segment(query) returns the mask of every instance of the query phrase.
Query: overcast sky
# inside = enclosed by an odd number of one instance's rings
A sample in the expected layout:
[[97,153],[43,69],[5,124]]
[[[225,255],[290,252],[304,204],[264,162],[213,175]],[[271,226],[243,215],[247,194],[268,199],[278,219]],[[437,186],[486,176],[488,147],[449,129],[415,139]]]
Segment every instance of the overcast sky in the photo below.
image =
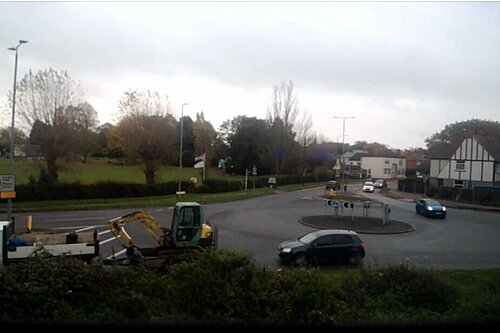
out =
[[299,109],[312,115],[314,130],[330,140],[342,142],[343,121],[334,117],[356,117],[345,121],[345,142],[363,141],[384,143],[393,148],[425,147],[425,139],[449,124],[474,118],[500,121],[500,2],[148,2],[0,2],[0,66],[0,109],[3,108],[2,127],[10,126],[11,111],[7,106],[7,93],[13,86],[14,53],[6,48],[16,46],[20,38],[30,41],[19,48],[18,81],[30,69],[37,71],[51,67],[59,71],[65,70],[82,85],[88,100],[98,112],[100,123],[116,123],[117,106],[125,91],[151,89],[167,97],[174,114],[179,118],[182,103],[188,103],[183,112],[194,120],[197,112],[203,111],[216,130],[224,120],[240,115],[254,116],[264,120],[274,86],[284,81],[293,81],[298,95]]

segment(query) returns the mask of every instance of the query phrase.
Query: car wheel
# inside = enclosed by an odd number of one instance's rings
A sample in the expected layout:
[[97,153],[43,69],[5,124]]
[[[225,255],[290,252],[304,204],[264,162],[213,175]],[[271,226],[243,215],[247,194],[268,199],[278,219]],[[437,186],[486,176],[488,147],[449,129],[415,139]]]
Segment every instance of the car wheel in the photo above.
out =
[[355,266],[359,264],[361,259],[359,254],[355,252],[351,253],[350,253],[347,258],[346,263],[350,265]]
[[301,252],[299,253],[297,253],[294,258],[294,264],[297,266],[302,267],[307,265],[307,257],[305,253]]

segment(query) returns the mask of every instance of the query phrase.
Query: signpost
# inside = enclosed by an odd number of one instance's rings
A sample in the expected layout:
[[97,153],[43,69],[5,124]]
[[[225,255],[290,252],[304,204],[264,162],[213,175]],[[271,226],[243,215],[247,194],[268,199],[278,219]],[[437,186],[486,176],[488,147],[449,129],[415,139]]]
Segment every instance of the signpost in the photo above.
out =
[[15,189],[15,176],[13,175],[0,175],[0,192],[7,192],[14,191]]
[[257,168],[254,164],[252,168],[253,182],[253,190],[255,190],[255,177],[257,174]]
[[8,199],[9,201],[8,206],[9,204],[8,214],[7,219],[10,220],[11,218],[11,200],[9,199],[12,199],[16,197],[15,186],[15,176],[13,175],[0,175],[0,199]]

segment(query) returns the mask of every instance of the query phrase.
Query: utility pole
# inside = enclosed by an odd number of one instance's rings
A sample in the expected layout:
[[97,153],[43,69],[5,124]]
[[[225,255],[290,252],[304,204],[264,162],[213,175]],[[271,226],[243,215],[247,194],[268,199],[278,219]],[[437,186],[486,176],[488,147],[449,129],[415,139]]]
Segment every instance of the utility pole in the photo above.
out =
[[182,191],[181,180],[182,167],[183,143],[183,130],[184,106],[189,104],[187,103],[183,103],[181,107],[180,131],[180,146],[179,167],[179,175],[178,186],[178,190],[176,194],[183,194],[186,192]]
[[345,140],[345,120],[347,119],[356,118],[351,116],[347,117],[334,116],[333,118],[340,119],[344,120],[343,121],[343,133],[342,137],[343,139],[342,144],[342,148],[341,167],[341,186],[344,186],[344,190],[345,190],[344,181],[344,172],[345,168],[344,161],[344,156],[345,150],[344,152]]
[[[9,165],[11,174],[14,179],[14,187],[15,185],[15,181],[13,160],[15,156],[14,152],[15,150],[15,146],[14,142],[15,138],[15,117],[16,95],[17,78],[18,56],[18,50],[21,45],[29,42],[25,40],[19,40],[18,46],[7,48],[11,51],[15,51],[14,79],[13,88],[12,113],[12,115],[9,142]],[[7,206],[7,219],[10,221],[12,218],[12,197],[9,196]],[[13,192],[15,194],[14,189]]]

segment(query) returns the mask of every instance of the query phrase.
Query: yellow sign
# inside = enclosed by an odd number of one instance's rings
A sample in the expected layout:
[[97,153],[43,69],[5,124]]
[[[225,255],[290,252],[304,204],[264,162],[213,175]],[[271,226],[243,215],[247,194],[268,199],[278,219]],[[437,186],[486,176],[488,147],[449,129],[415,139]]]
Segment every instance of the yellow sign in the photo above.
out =
[[10,191],[8,192],[2,192],[0,193],[1,197],[1,199],[11,199],[16,197],[16,192],[14,191]]

